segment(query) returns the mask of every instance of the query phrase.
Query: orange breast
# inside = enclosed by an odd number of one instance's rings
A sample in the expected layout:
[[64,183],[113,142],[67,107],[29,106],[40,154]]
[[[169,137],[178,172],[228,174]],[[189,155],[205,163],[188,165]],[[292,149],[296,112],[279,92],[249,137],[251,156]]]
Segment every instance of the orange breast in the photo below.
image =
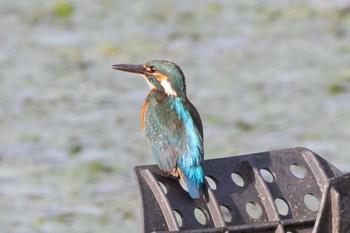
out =
[[148,103],[148,99],[146,99],[143,104],[141,111],[141,125],[143,130],[145,130],[144,119],[145,113]]

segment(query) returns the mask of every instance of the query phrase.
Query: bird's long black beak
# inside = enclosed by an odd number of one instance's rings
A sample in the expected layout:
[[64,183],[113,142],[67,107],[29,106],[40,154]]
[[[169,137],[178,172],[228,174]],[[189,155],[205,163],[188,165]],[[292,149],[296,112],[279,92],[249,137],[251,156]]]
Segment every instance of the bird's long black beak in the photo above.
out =
[[141,74],[145,74],[146,72],[146,71],[143,65],[137,65],[121,64],[115,64],[117,65],[112,65],[112,68],[115,69],[128,72]]

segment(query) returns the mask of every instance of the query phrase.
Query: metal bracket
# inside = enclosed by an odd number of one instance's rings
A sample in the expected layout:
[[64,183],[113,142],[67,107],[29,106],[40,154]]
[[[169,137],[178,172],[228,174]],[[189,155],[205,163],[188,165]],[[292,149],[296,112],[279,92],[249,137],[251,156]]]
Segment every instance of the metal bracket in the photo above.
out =
[[144,232],[192,232],[222,232],[297,233],[350,232],[350,174],[344,175],[336,168],[325,160],[306,148],[294,148],[216,159],[205,160],[203,166],[206,180],[205,185],[205,192],[202,198],[195,200],[191,199],[177,179],[167,176],[155,165],[139,166],[135,167],[143,208]]

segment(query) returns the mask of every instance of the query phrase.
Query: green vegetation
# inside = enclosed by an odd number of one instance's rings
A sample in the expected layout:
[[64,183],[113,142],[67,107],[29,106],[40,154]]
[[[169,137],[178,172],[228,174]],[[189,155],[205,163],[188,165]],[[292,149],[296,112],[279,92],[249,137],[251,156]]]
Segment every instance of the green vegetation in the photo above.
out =
[[235,125],[239,130],[244,131],[251,131],[253,129],[253,125],[243,120],[239,120],[235,122]]
[[74,10],[74,8],[71,2],[69,1],[59,0],[58,2],[57,0],[54,6],[54,12],[55,16],[65,18],[63,17],[67,17],[71,16]]
[[83,147],[80,145],[72,145],[69,149],[69,155],[72,157],[76,156],[82,151]]
[[346,91],[346,89],[343,85],[337,84],[330,84],[328,87],[328,93],[333,95],[342,93]]

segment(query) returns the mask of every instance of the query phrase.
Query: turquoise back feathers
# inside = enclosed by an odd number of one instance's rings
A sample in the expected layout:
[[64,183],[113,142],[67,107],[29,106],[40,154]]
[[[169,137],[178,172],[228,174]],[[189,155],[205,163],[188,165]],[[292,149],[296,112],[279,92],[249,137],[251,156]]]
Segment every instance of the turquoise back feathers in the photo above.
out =
[[193,121],[192,117],[189,110],[185,108],[180,98],[178,97],[173,100],[173,104],[172,108],[176,111],[178,115],[178,119],[184,122],[185,128],[186,146],[186,150],[178,156],[177,165],[181,170],[184,174],[185,180],[189,193],[192,198],[198,198],[201,193],[201,186],[203,182],[203,172],[202,168],[203,154],[203,147],[202,132],[199,132]]
[[175,64],[171,62],[160,60],[155,60],[142,65],[114,65],[113,68],[125,71],[142,74],[151,88],[151,90],[144,103],[141,114],[142,125],[146,135],[147,141],[151,148],[151,150],[160,169],[174,176],[181,178],[186,184],[189,194],[193,198],[200,198],[203,182],[203,172],[202,168],[203,158],[203,131],[200,116],[195,108],[187,98],[186,93],[185,78],[180,68]]

